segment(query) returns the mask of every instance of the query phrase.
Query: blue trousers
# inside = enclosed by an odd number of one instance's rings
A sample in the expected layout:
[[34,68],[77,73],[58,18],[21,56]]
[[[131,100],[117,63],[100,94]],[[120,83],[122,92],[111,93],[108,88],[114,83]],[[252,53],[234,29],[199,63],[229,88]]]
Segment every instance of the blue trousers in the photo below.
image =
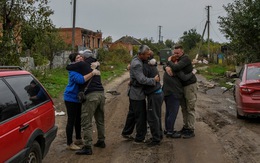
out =
[[165,130],[169,132],[173,132],[174,131],[174,127],[177,116],[179,110],[180,102],[179,98],[177,98],[173,95],[168,95],[170,96],[165,96],[164,98],[166,107],[165,120]]

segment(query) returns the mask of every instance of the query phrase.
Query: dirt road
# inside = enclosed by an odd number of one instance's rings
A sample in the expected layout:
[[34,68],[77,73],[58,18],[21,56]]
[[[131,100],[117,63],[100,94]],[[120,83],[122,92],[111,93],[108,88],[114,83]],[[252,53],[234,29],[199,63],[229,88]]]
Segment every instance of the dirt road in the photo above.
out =
[[[176,139],[164,138],[160,146],[150,148],[143,144],[135,144],[131,141],[127,141],[122,138],[121,134],[125,121],[128,109],[128,98],[126,94],[128,77],[130,75],[128,73],[105,85],[105,90],[115,90],[121,93],[120,95],[113,95],[106,93],[107,100],[105,108],[106,140],[107,147],[105,149],[93,148],[93,155],[89,156],[81,156],[75,155],[75,152],[66,150],[66,137],[65,132],[66,120],[66,116],[56,116],[56,123],[59,127],[58,134],[51,147],[49,152],[43,161],[45,163],[67,162],[72,163],[92,162],[99,163],[141,163],[145,162],[150,163],[210,163],[257,163],[260,159],[260,119],[246,120],[240,120],[236,119],[236,113],[232,93],[228,92],[222,94],[223,90],[217,86],[211,89],[204,86],[208,83],[202,76],[197,75],[199,88],[198,99],[196,105],[196,122],[195,137],[190,139]],[[58,110],[66,111],[61,97],[60,99],[54,99]],[[182,116],[180,111],[178,116],[176,128],[178,131],[182,126]],[[163,113],[162,117],[164,117],[165,105],[162,106]],[[163,73],[160,65],[159,67],[160,73]],[[94,129],[94,136],[96,135],[96,129]],[[147,138],[151,135],[148,133]],[[96,143],[96,136],[94,140]]]

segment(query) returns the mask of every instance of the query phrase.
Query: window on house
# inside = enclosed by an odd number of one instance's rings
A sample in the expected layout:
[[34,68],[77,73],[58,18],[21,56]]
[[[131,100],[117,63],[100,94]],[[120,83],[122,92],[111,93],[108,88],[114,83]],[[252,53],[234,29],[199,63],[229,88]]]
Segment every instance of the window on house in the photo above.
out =
[[95,38],[93,36],[92,40],[93,46],[92,48],[95,48]]
[[81,46],[86,47],[86,45],[85,36],[82,36],[82,43],[83,45]]
[[100,48],[100,38],[98,38],[98,48]]

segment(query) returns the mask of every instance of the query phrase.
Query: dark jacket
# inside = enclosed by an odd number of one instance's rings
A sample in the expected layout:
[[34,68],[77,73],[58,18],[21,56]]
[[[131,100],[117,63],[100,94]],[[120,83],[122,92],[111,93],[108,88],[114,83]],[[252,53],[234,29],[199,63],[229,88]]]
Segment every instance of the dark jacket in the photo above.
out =
[[[96,59],[90,57],[86,59],[85,62],[81,61],[82,62],[77,62],[69,65],[65,68],[70,71],[75,71],[79,73],[84,76],[93,71],[91,68],[91,63],[96,61]],[[99,75],[95,75],[89,80],[82,85],[81,84],[80,90],[84,90],[87,85],[88,85],[87,91],[86,89],[85,94],[87,94],[94,91],[104,91],[103,84],[102,86],[101,80],[101,76]],[[90,82],[89,86],[88,84]]]
[[[144,75],[148,78],[153,78],[157,75],[159,75],[158,69],[157,68],[157,64],[155,65],[151,65],[147,63],[149,62],[145,61],[143,65],[143,67]],[[144,85],[143,90],[144,88],[144,92],[147,96],[148,95],[155,92],[156,91],[160,89],[161,89],[161,85],[160,82],[156,82],[156,85],[154,86]]]
[[163,85],[162,89],[165,97],[166,96],[173,95],[177,98],[181,98],[183,95],[183,87],[182,83],[177,76],[178,75],[170,76],[168,75],[166,71],[163,76]]
[[[173,72],[174,73],[178,73],[179,71],[183,71],[185,75],[186,74],[192,73],[193,67],[193,66],[190,59],[189,58],[186,54],[184,54],[179,58],[178,63],[174,63],[170,61],[167,62],[167,65],[170,66]],[[182,81],[182,85],[185,86],[198,82],[197,81],[196,77],[193,73],[192,76],[189,80],[185,81]]]

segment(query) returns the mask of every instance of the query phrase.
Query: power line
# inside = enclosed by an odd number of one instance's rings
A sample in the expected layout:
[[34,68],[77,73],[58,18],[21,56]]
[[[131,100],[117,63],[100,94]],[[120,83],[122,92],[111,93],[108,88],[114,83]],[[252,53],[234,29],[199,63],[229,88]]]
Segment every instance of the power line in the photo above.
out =
[[212,28],[214,33],[220,40],[220,41],[224,42],[219,36],[216,32],[212,25],[211,24],[211,28]]

